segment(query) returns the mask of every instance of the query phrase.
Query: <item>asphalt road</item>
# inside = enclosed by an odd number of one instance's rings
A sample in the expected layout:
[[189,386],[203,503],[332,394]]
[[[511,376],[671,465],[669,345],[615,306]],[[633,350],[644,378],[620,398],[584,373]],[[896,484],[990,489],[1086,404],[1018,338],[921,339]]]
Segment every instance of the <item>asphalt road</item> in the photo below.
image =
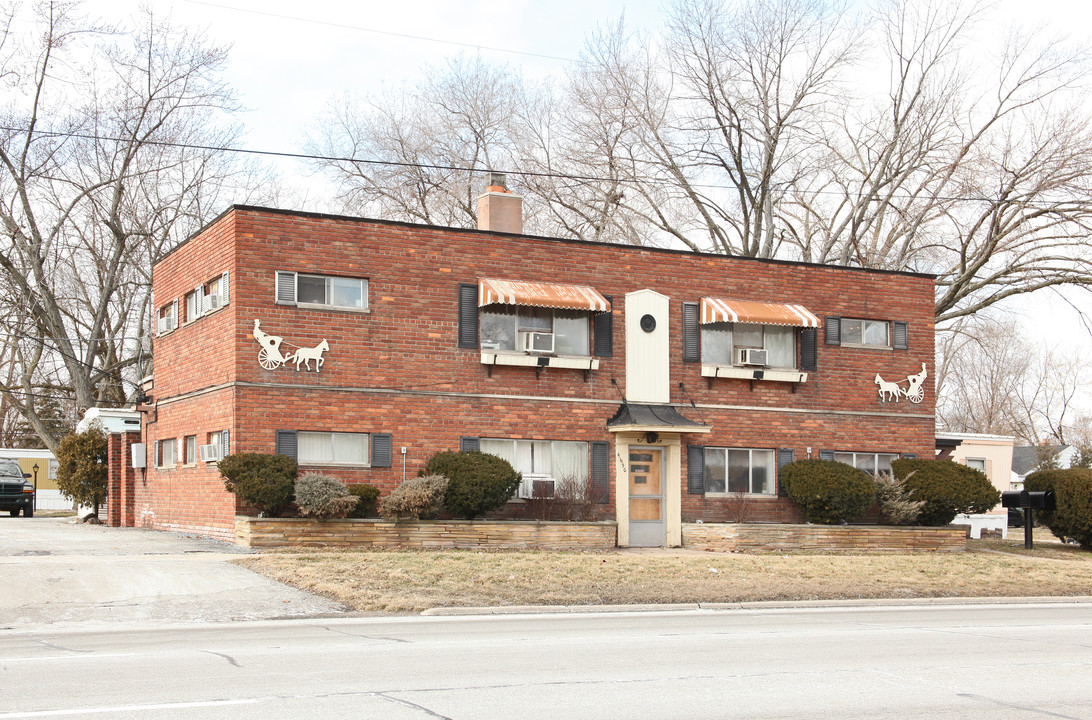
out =
[[347,618],[113,630],[0,631],[0,718],[63,717],[159,718],[550,718],[924,718],[1092,718],[1092,606],[1075,603],[1042,605],[903,607],[468,617]]

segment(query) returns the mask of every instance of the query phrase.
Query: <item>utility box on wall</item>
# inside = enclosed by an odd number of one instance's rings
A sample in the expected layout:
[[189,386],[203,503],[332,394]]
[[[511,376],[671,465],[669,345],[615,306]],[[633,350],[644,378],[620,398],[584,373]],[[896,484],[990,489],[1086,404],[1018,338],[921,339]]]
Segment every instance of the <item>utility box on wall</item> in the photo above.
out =
[[146,468],[146,443],[137,443],[130,446],[131,450],[132,466],[134,468]]

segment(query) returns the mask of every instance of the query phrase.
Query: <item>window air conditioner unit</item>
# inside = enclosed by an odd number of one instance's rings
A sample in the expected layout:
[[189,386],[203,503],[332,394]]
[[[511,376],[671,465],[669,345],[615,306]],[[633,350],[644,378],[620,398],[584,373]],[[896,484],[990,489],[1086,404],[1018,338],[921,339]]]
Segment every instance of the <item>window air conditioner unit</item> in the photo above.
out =
[[745,365],[767,366],[767,358],[767,351],[763,349],[739,349],[737,352],[737,358],[738,364]]
[[542,498],[552,498],[554,495],[555,485],[554,481],[549,475],[524,473],[522,477],[522,481],[520,486],[518,496],[523,499]]
[[554,353],[554,337],[553,333],[534,332],[519,332],[520,340],[520,349],[525,352],[542,353]]
[[222,297],[216,293],[211,295],[205,296],[205,310],[209,311],[220,308],[222,304]]
[[213,462],[222,459],[220,452],[221,449],[219,444],[213,443],[214,444],[200,445],[198,449],[199,457],[202,462]]

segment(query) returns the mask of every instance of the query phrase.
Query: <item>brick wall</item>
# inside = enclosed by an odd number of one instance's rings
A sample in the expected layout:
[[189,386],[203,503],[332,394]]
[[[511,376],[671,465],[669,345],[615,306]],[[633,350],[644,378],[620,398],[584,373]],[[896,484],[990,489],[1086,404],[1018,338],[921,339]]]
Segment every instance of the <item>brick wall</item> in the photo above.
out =
[[432,521],[394,522],[379,520],[319,520],[299,518],[277,519],[262,519],[240,516],[235,519],[235,539],[238,544],[258,548],[286,546],[433,549],[556,549],[594,550],[609,549],[616,547],[617,527],[614,523],[467,521]]
[[[404,477],[399,447],[406,446],[405,474],[411,476],[438,450],[457,449],[461,435],[566,440],[612,440],[605,427],[625,388],[625,293],[648,287],[670,297],[671,398],[687,416],[712,425],[712,433],[683,440],[708,446],[792,448],[799,459],[823,450],[914,453],[927,458],[933,452],[934,394],[930,378],[924,403],[879,403],[874,375],[896,381],[933,364],[933,282],[921,276],[575,242],[236,207],[164,259],[153,269],[156,304],[180,299],[196,285],[228,270],[231,278],[230,305],[155,340],[155,412],[146,414],[145,435],[150,451],[155,440],[231,429],[232,451],[273,452],[276,429],[392,433],[394,468],[326,468],[349,482],[373,482],[386,493]],[[802,384],[701,378],[700,364],[681,362],[681,305],[703,296],[800,303],[816,314],[908,321],[910,325],[910,350],[881,350],[826,346],[820,330],[817,370]],[[480,363],[480,351],[457,348],[457,286],[481,277],[588,284],[614,300],[614,356],[601,359],[597,371],[495,367],[491,371]],[[149,468],[145,484],[137,493],[137,524],[231,534],[236,507],[214,468],[201,462],[168,470]],[[279,270],[365,277],[369,282],[369,313],[275,305],[274,273]],[[326,338],[330,346],[322,373],[259,367],[253,320],[293,345],[309,347]],[[685,494],[685,452],[683,520],[730,520],[730,498]],[[801,517],[787,499],[755,498],[752,520],[795,521]]]

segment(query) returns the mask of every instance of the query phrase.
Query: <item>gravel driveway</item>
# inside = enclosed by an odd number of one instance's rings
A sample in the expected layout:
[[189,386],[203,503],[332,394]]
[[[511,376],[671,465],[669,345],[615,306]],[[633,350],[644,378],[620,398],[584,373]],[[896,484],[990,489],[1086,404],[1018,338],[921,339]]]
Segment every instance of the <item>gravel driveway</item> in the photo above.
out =
[[0,521],[0,629],[19,630],[41,627],[128,623],[176,624],[323,616],[342,612],[346,609],[338,603],[291,588],[228,562],[232,558],[252,551],[228,543],[174,533],[78,524],[71,518],[12,518],[4,514]]

